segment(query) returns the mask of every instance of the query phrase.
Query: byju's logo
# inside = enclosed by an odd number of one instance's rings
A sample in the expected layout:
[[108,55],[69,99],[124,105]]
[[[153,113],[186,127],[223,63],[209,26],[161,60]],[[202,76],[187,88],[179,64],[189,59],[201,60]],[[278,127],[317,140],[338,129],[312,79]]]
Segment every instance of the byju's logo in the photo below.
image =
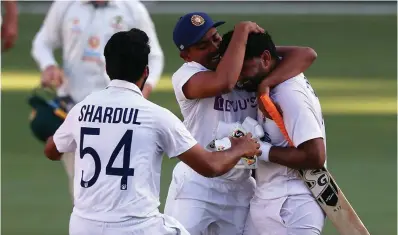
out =
[[249,108],[253,108],[257,107],[257,101],[256,97],[252,97],[244,99],[232,100],[225,99],[221,96],[216,96],[215,99],[214,105],[214,109],[220,111],[232,112],[236,112],[239,110],[246,110],[249,106]]

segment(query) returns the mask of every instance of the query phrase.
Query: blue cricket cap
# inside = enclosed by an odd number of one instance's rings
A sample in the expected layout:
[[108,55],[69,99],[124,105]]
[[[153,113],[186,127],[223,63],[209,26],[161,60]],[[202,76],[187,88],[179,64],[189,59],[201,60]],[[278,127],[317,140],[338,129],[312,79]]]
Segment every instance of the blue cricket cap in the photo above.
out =
[[193,12],[185,15],[181,17],[177,23],[174,28],[173,35],[173,40],[175,44],[179,50],[183,50],[196,43],[200,41],[200,40],[211,28],[219,26],[225,23],[224,21],[221,21],[214,23],[210,16],[203,12]]

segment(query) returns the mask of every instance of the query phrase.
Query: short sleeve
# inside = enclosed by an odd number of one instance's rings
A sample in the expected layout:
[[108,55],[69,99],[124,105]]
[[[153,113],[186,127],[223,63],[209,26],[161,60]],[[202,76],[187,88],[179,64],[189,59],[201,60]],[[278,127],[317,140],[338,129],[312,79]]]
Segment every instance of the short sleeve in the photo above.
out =
[[159,121],[160,142],[160,146],[165,153],[171,158],[178,156],[192,148],[197,142],[183,124],[174,114],[167,110],[166,109]]
[[76,112],[76,105],[75,107],[71,109],[66,118],[60,127],[58,128],[53,137],[54,142],[58,151],[62,153],[70,152],[74,152],[77,146],[76,147],[76,142],[73,136],[73,129],[76,128],[76,121],[75,121],[77,118],[75,114]]
[[288,93],[286,92],[282,95],[276,93],[273,98],[280,106],[282,110],[283,114],[284,123],[288,133],[293,142],[296,147],[305,142],[312,139],[319,138],[324,138],[322,130],[322,120],[318,120],[316,112],[310,100],[306,95],[306,94],[298,90],[293,90]]
[[172,79],[173,88],[176,96],[177,100],[187,100],[187,99],[182,89],[183,87],[192,76],[199,72],[207,71],[207,69],[194,62],[188,62],[190,63],[186,63],[183,65],[181,67],[177,72],[173,74]]

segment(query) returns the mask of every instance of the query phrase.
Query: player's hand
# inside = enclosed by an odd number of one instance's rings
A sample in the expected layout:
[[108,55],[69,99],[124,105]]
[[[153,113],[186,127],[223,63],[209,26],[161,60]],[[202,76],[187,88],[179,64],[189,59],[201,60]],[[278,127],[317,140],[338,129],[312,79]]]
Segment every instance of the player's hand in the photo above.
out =
[[261,154],[260,145],[257,140],[252,138],[252,134],[251,133],[247,133],[246,135],[239,138],[230,137],[231,144],[231,148],[234,148],[242,152],[241,156],[243,157],[247,157],[249,158],[255,156],[260,156]]
[[258,94],[258,96],[265,95],[269,95],[270,91],[270,88],[267,82],[267,79],[264,79],[258,86],[257,90]]
[[62,85],[64,78],[64,74],[62,70],[55,65],[50,65],[42,72],[42,76],[41,81],[42,81],[42,85],[46,87],[53,87],[57,88]]
[[238,23],[234,28],[238,31],[244,32],[248,34],[253,33],[264,33],[265,31],[264,29],[260,27],[257,23],[249,21],[245,21]]
[[3,23],[1,27],[2,50],[2,51],[6,51],[14,46],[18,33],[18,25],[16,20],[8,20],[8,18],[5,18]]

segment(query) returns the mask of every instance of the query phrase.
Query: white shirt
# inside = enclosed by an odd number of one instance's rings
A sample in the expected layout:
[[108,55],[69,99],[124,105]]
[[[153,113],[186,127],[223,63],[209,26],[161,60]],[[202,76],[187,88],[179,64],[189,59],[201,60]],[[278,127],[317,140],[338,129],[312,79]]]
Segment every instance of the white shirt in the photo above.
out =
[[[257,113],[257,101],[255,93],[249,93],[245,91],[233,90],[232,92],[214,97],[199,99],[187,99],[184,94],[182,88],[185,83],[194,75],[199,72],[209,70],[196,62],[189,62],[184,64],[172,75],[172,81],[175,94],[183,116],[185,125],[195,138],[199,144],[205,147],[215,138],[216,131],[219,121],[222,121],[230,123],[235,122],[242,122],[248,116],[256,119]],[[240,181],[250,177],[250,170],[238,169],[234,168],[224,175],[210,180],[229,180]],[[194,174],[200,180],[205,177],[200,176],[192,170],[190,174]]]
[[[272,100],[280,105],[283,113],[283,118],[286,129],[295,146],[296,147],[309,140],[317,138],[323,138],[326,147],[326,136],[321,107],[320,103],[310,84],[303,73],[284,82],[272,89],[270,95]],[[260,198],[265,199],[272,199],[290,195],[307,194],[311,193],[297,174],[295,170],[275,163],[259,161],[258,168],[256,172],[257,184],[255,195]],[[258,120],[262,125],[266,133],[266,141],[270,142],[275,146],[287,147],[288,143],[273,120],[266,118],[259,110],[258,115]]]
[[80,102],[82,99],[93,91],[100,90],[106,87],[109,82],[109,78],[106,73],[105,66],[105,59],[103,53],[106,43],[113,34],[120,31],[126,31],[132,28],[138,28],[146,32],[150,40],[151,52],[149,56],[149,62],[150,74],[146,82],[154,87],[157,83],[161,76],[164,64],[163,53],[159,44],[154,25],[147,10],[143,4],[137,0],[121,1],[109,1],[108,6],[95,8],[92,4],[85,1],[66,1],[56,0],[52,5],[48,12],[43,24],[33,41],[31,54],[37,63],[42,71],[48,66],[57,64],[54,57],[53,50],[62,47],[63,61],[62,65],[64,70],[67,82],[58,90],[58,96],[69,95],[77,102]]
[[106,89],[93,93],[72,108],[64,122],[56,132],[53,138],[59,152],[75,152],[74,205],[73,213],[81,217],[96,221],[115,222],[122,221],[132,217],[146,217],[158,213],[161,165],[163,152],[171,158],[177,156],[187,151],[197,143],[179,119],[168,110],[157,105],[145,99],[136,85],[120,80],[113,80]]

